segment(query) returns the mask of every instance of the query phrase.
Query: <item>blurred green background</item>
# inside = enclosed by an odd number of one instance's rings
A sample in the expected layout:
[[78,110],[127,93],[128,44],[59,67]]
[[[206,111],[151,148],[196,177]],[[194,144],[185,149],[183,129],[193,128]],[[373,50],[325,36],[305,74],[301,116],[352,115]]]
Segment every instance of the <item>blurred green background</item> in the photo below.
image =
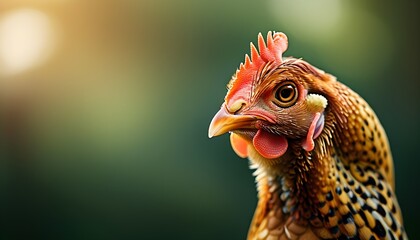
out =
[[0,222],[0,239],[165,239],[244,239],[257,201],[254,181],[246,160],[239,159],[230,148],[227,135],[210,140],[206,137],[210,120],[221,104],[226,91],[225,85],[249,51],[249,41],[256,42],[258,32],[283,31],[289,36],[289,49],[285,55],[300,57],[336,76],[364,97],[376,111],[388,133],[394,156],[398,198],[404,214],[406,228],[411,239],[420,239],[419,218],[419,162],[420,85],[418,77],[419,49],[418,5],[408,1],[348,1],[340,0],[198,1],[188,0],[166,1],[2,0],[0,4]]

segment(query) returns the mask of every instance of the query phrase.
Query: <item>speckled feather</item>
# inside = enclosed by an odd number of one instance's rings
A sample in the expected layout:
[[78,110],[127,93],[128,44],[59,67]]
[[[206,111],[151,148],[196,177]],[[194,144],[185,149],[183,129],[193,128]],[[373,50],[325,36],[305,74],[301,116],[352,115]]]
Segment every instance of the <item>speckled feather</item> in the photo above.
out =
[[302,151],[298,144],[294,145],[295,150],[275,166],[267,166],[251,153],[249,158],[254,164],[260,200],[249,233],[249,239],[346,239],[350,237],[357,239],[406,239],[400,210],[394,192],[393,166],[392,157],[385,132],[374,112],[362,98],[347,87],[328,75],[315,80],[315,76],[301,69],[312,68],[309,64],[301,60],[289,59],[278,69],[287,69],[288,74],[302,78],[306,82],[324,85],[319,87],[325,91],[321,94],[328,96],[330,106],[324,131],[316,141],[316,149],[311,152]]
[[[288,58],[276,65],[271,61],[264,62],[255,76],[248,84],[252,84],[250,98],[257,98],[269,86],[278,84],[279,79],[293,79],[310,92],[322,95],[328,100],[328,106],[325,110],[325,126],[321,134],[315,140],[315,149],[309,152],[302,149],[299,136],[308,130],[296,125],[290,124],[288,129],[289,149],[281,158],[269,161],[265,159],[252,147],[248,148],[248,157],[256,179],[259,201],[248,234],[248,239],[363,239],[407,239],[402,222],[402,215],[395,194],[393,161],[386,133],[372,109],[359,95],[330,75],[300,59]],[[270,131],[286,134],[282,128],[271,125]],[[229,84],[231,89],[235,84],[239,70]],[[256,50],[251,48],[254,55]],[[246,63],[250,65],[248,57]]]

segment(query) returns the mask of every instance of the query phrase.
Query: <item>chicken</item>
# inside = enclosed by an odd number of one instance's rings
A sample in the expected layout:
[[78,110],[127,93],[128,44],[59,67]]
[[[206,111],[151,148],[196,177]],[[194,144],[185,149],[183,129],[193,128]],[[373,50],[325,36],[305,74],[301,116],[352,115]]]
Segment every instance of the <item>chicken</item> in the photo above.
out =
[[251,42],[251,58],[246,54],[245,59],[228,84],[228,91],[220,110],[216,113],[209,127],[209,138],[229,132],[232,148],[241,158],[249,158],[251,167],[255,172],[259,201],[248,234],[249,239],[407,239],[403,224],[402,215],[395,194],[393,161],[386,133],[372,109],[359,95],[330,75],[301,59],[281,57],[289,45],[285,34],[268,32],[266,42],[260,32],[258,39],[259,52]]

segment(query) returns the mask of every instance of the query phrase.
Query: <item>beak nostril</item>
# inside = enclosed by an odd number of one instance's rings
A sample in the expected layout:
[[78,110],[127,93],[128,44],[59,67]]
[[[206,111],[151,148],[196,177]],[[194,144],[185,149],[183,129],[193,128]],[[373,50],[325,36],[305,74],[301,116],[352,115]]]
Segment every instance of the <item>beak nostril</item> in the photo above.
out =
[[208,136],[211,138],[226,133],[230,131],[241,129],[255,129],[255,125],[256,117],[252,115],[245,115],[239,114],[235,115],[231,113],[229,113],[225,103],[217,113],[216,113],[211,122],[209,128]]
[[237,100],[231,104],[230,105],[226,104],[226,108],[229,113],[233,114],[237,114],[245,105],[245,101],[241,99],[242,100]]

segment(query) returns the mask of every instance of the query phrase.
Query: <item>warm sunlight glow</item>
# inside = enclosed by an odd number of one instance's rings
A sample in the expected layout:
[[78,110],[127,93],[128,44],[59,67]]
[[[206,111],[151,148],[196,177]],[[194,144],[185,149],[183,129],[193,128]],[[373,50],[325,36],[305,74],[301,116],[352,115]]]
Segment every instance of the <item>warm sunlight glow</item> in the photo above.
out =
[[11,75],[19,73],[38,65],[45,61],[50,54],[54,42],[51,23],[48,17],[43,13],[39,11],[31,9],[19,9],[9,13],[0,18],[0,75]]

